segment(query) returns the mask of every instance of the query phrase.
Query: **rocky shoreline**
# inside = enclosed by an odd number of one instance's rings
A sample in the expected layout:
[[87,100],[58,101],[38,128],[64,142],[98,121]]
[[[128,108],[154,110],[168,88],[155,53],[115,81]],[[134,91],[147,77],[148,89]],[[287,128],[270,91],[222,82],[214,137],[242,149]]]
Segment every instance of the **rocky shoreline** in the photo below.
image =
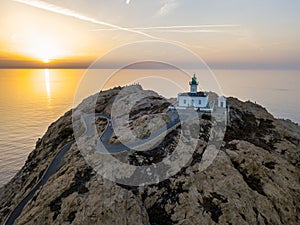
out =
[[[176,224],[300,224],[300,127],[290,121],[276,119],[262,107],[250,102],[242,102],[235,98],[227,98],[231,109],[225,135],[221,149],[211,165],[204,171],[199,170],[199,166],[205,152],[209,151],[208,140],[212,121],[207,118],[200,118],[201,130],[196,134],[198,142],[197,147],[189,164],[184,167],[175,175],[159,183],[137,187],[118,184],[99,176],[86,162],[75,143],[66,154],[63,164],[42,188],[38,190],[14,224],[138,224],[165,225]],[[48,165],[64,145],[74,139],[72,120],[72,110],[50,125],[44,136],[37,141],[35,150],[30,154],[24,166],[9,183],[0,189],[0,223],[2,224],[14,208],[30,191],[43,175]],[[159,120],[150,126],[146,125],[157,115],[165,114],[169,103],[155,92],[142,90],[140,86],[136,86],[134,92],[139,91],[149,97],[137,102],[130,113],[131,127],[140,138],[146,137],[156,127],[160,127]],[[119,157],[126,163],[140,166],[155,164],[172,153],[178,141],[180,126],[167,135],[163,142],[150,151],[143,152],[131,151]],[[81,108],[87,113],[101,113],[110,114],[113,101],[122,89],[118,87],[87,98],[78,108],[96,100],[96,108]],[[103,133],[106,121],[96,121],[98,131]]]

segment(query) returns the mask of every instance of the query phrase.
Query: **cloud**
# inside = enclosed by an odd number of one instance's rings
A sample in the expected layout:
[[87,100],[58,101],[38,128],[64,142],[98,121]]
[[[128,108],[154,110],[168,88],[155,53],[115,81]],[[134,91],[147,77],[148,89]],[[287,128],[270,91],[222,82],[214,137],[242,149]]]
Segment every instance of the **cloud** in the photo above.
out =
[[[158,36],[150,35],[144,31],[152,32],[150,31],[161,32],[183,32],[188,33],[211,32],[209,33],[225,32],[224,29],[227,28],[238,27],[239,25],[226,24],[216,25],[206,25],[184,26],[177,26],[155,27],[123,27],[93,18],[79,13],[74,11],[67,8],[63,8],[59,6],[42,1],[38,0],[13,0],[13,1],[34,7],[40,9],[44,10],[58,14],[70,17],[86,22],[88,22],[103,26],[105,27],[96,30],[110,30],[123,31],[138,34],[145,37],[153,40],[157,40],[169,42],[192,48],[193,46],[187,43],[175,40],[167,39]],[[165,15],[176,8],[179,4],[178,0],[163,0],[163,6],[160,8],[159,13],[161,15]]]
[[175,9],[179,6],[179,1],[177,0],[165,0],[161,2],[163,2],[163,3],[162,7],[159,10],[157,14],[159,16],[163,16],[169,13]]
[[[173,26],[166,26],[146,27],[127,27],[127,29],[133,30],[146,31],[144,30],[150,31],[169,32],[184,32],[188,33],[199,32],[219,32],[226,31],[227,28],[237,28],[241,26],[237,24],[208,24],[206,25],[193,25]],[[119,29],[113,28],[102,28],[93,30],[94,31],[114,31]]]
[[101,25],[119,30],[139,34],[146,37],[153,39],[157,39],[157,38],[146,33],[141,31],[129,29],[130,28],[124,28],[120,26],[105,22],[106,21],[101,21],[91,17],[86,16],[69,9],[60,7],[43,1],[35,0],[13,0],[13,1],[31,6],[37,8],[62,15],[72,17],[78,19],[82,21],[88,22],[96,24]]

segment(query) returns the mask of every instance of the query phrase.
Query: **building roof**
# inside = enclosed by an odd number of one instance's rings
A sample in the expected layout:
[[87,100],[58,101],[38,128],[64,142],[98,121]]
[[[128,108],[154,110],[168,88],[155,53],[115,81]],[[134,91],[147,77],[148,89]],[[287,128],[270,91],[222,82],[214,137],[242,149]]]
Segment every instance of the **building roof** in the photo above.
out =
[[185,92],[187,93],[179,93],[179,96],[183,96],[194,97],[207,97],[207,94],[203,92],[199,92],[195,93]]

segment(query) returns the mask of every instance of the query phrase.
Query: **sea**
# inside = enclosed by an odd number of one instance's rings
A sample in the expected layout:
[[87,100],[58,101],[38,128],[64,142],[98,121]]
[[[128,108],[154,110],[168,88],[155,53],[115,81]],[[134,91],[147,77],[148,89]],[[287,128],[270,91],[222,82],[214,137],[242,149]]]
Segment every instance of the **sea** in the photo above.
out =
[[34,149],[36,141],[44,134],[50,124],[56,120],[68,110],[75,106],[83,99],[99,91],[113,87],[140,83],[144,89],[151,89],[168,98],[177,96],[177,92],[188,91],[188,84],[191,74],[196,73],[200,88],[206,91],[211,90],[223,95],[236,97],[244,101],[250,100],[263,106],[277,118],[289,119],[296,123],[300,124],[300,107],[299,103],[300,89],[300,70],[223,70],[201,71],[189,71],[163,70],[129,69],[118,71],[96,69],[92,70],[78,69],[0,69],[0,175],[0,187],[10,180],[24,164],[30,152]]

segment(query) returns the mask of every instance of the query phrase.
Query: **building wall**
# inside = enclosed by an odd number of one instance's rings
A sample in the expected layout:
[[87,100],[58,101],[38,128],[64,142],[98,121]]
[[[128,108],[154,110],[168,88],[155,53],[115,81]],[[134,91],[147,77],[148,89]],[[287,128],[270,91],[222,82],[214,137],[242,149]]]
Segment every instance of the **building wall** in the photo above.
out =
[[207,106],[208,102],[208,97],[196,97],[182,96],[178,96],[178,106],[181,107],[185,107],[192,106],[201,108],[205,108]]
[[193,93],[197,93],[197,85],[190,85],[190,92]]
[[218,98],[218,107],[225,108],[226,108],[226,97],[222,96]]

